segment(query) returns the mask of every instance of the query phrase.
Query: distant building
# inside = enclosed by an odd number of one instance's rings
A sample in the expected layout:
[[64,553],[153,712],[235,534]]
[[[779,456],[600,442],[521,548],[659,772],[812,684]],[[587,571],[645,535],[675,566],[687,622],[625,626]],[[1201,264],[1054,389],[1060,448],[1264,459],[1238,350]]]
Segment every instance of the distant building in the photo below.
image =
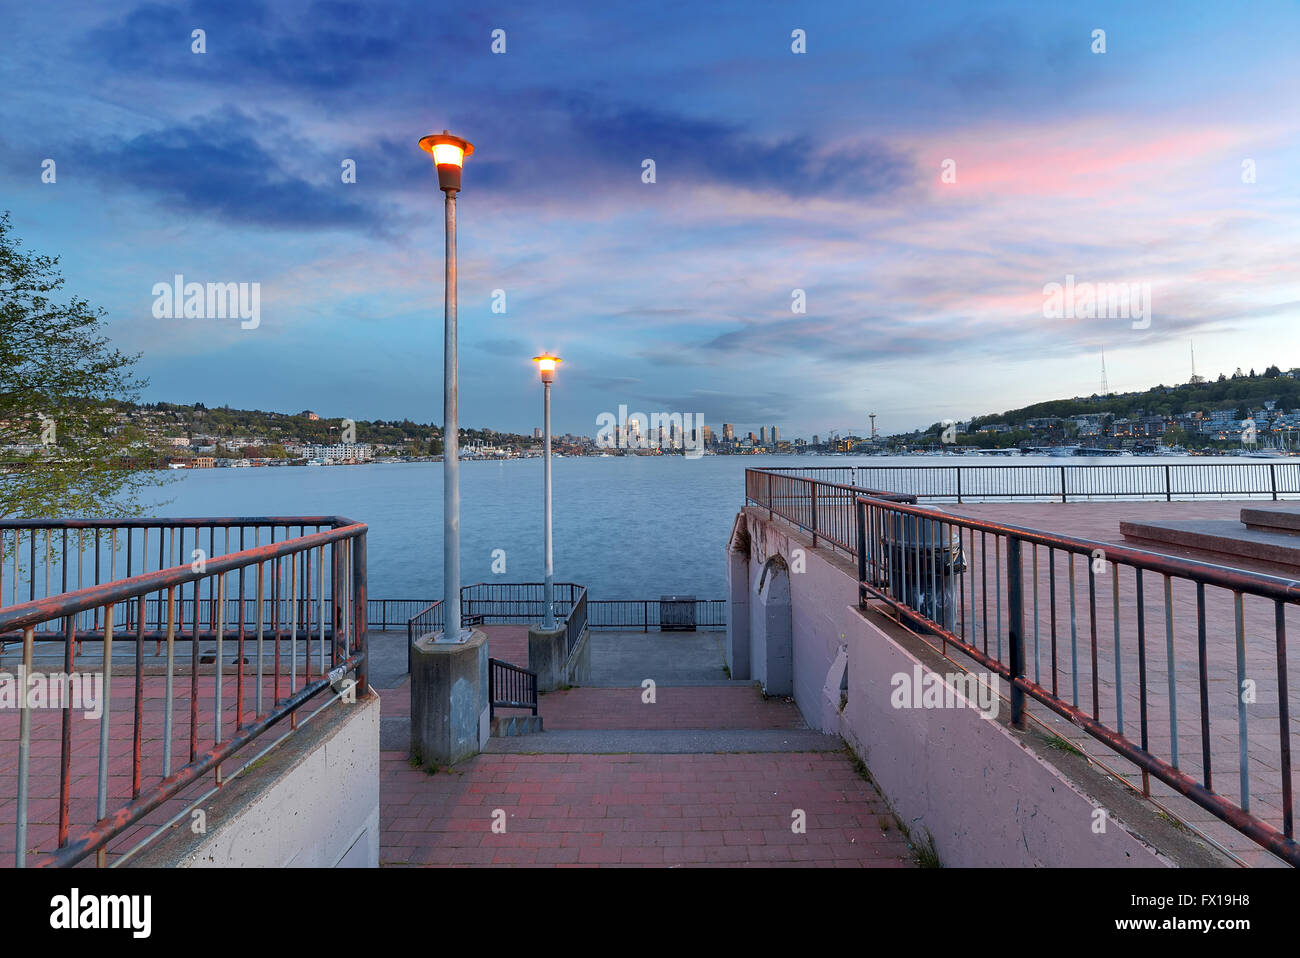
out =
[[722,436],[724,441],[729,442],[734,441],[734,425],[729,423],[724,423],[722,429],[723,429]]
[[542,439],[543,435],[541,427],[535,427],[534,432],[534,439]]
[[300,413],[300,415],[310,421],[319,421],[320,418],[317,414],[310,410],[305,410]]
[[759,440],[761,445],[767,445],[769,441],[769,433],[767,425],[760,427],[760,433]]
[[215,461],[214,457],[205,456],[195,457],[192,468],[204,469],[215,467]]
[[771,431],[770,436],[772,445],[776,445],[779,440],[778,427],[774,425],[771,427]]
[[342,443],[336,443],[329,445],[309,445],[304,447],[304,454],[309,458],[325,461],[364,461],[372,458],[372,451],[369,444]]

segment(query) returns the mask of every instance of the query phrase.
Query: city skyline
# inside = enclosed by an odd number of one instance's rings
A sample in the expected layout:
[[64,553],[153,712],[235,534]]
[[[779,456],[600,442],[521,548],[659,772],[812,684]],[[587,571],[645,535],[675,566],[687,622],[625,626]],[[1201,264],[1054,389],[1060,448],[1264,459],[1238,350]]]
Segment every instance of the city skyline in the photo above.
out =
[[[357,419],[440,419],[441,203],[419,135],[451,126],[476,142],[461,199],[461,383],[464,420],[527,433],[541,414],[529,357],[546,348],[566,356],[554,388],[556,431],[589,433],[596,414],[619,407],[701,413],[708,422],[777,423],[791,436],[864,429],[867,408],[895,433],[966,415],[977,403],[1002,408],[1099,389],[1102,348],[1112,391],[1189,379],[1188,340],[1220,366],[1300,365],[1300,289],[1293,231],[1299,123],[1288,104],[1300,71],[1289,48],[1300,19],[1293,5],[1262,2],[1247,19],[1210,3],[1128,10],[1114,3],[1074,12],[1006,2],[967,12],[828,4],[809,12],[747,3],[665,17],[558,4],[541,14],[510,3],[447,20],[415,4],[375,12],[345,4],[140,5],[117,13],[88,2],[13,11],[0,171],[15,234],[32,250],[62,256],[68,291],[106,309],[114,346],[144,353],[145,401],[188,401],[200,383],[208,403],[316,410]],[[261,284],[259,321],[159,318],[153,290],[179,276],[202,283]],[[1081,309],[1048,319],[1048,288],[1148,285],[1145,317],[1101,318]]]

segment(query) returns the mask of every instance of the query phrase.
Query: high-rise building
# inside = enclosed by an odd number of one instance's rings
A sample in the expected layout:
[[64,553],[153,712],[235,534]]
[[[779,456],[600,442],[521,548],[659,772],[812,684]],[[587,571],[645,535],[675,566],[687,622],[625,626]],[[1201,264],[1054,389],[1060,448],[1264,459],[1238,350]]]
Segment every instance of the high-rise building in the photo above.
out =
[[778,442],[779,437],[778,432],[778,427],[774,425],[771,428],[771,443],[775,446]]
[[763,425],[760,429],[760,434],[759,439],[761,444],[767,445],[769,440],[768,433],[768,427]]
[[812,438],[812,445],[816,446],[820,444],[818,435],[814,434]]
[[541,427],[535,427],[534,432],[534,438],[539,439],[543,438],[542,431]]
[[723,439],[728,442],[734,441],[734,425],[729,423],[723,423]]

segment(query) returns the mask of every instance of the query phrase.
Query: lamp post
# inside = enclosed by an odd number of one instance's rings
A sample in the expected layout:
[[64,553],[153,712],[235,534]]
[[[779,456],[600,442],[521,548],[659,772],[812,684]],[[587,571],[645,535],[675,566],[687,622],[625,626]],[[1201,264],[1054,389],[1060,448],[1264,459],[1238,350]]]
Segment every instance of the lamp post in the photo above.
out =
[[457,286],[456,237],[456,197],[460,189],[463,159],[474,151],[471,143],[444,130],[441,134],[426,135],[419,142],[420,147],[431,154],[436,165],[440,189],[445,193],[445,308],[444,343],[444,597],[444,622],[443,641],[461,641],[458,452]]
[[544,543],[545,556],[544,563],[544,630],[555,630],[552,540],[552,496],[550,387],[554,379],[554,372],[561,359],[546,353],[532,358],[538,365],[544,389]]

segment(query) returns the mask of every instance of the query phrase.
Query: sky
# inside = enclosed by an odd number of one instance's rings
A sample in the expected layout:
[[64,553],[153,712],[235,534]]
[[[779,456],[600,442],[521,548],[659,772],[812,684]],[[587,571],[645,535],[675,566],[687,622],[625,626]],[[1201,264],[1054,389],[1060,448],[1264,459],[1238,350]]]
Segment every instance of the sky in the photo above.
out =
[[[527,432],[541,424],[541,389],[530,357],[546,349],[563,357],[552,398],[555,431],[594,435],[601,412],[690,413],[744,432],[775,423],[784,437],[867,431],[871,412],[885,434],[1102,389],[1102,352],[1111,391],[1183,382],[1196,373],[1300,366],[1300,56],[1300,6],[1292,2],[1011,3],[568,2],[524,3],[258,2],[1,2],[0,203],[26,248],[60,256],[68,292],[105,309],[113,345],[141,356],[145,400],[297,411],[358,419],[442,420],[443,195],[419,137],[446,129],[473,142],[458,201],[461,426]],[[155,317],[155,283],[259,283],[260,320]],[[1146,319],[1045,310],[1049,283],[1149,288]]]

